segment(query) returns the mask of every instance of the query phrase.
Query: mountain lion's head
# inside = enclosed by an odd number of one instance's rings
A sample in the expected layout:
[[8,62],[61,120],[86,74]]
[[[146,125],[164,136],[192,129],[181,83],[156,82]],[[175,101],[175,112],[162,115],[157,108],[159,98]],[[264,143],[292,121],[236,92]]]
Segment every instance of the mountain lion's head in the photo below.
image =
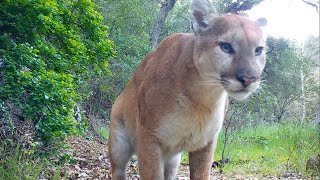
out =
[[244,17],[233,15],[229,15],[217,16],[214,12],[212,5],[208,2],[207,4],[199,0],[193,0],[191,6],[191,11],[192,25],[195,35],[194,62],[201,76],[207,82],[216,85],[221,85],[228,93],[231,97],[238,100],[242,100],[248,97],[250,93],[257,89],[260,83],[261,74],[266,62],[265,47],[265,39],[261,27],[266,24],[266,20],[262,18],[256,21],[252,21]]

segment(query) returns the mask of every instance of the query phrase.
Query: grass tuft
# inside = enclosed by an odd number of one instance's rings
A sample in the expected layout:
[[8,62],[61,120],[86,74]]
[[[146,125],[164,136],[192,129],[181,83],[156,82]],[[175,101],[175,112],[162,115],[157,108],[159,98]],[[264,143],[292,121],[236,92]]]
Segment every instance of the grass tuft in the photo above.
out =
[[40,176],[45,168],[45,164],[40,162],[39,163],[39,159],[32,158],[33,150],[28,149],[22,149],[19,143],[12,146],[11,144],[3,143],[2,143],[0,151],[0,179],[8,179],[12,180],[25,179],[35,179]]
[[50,171],[53,166],[48,160],[39,156],[36,151],[36,146],[27,148],[22,146],[21,143],[13,141],[9,139],[0,142],[0,179],[7,180],[18,180],[25,179],[23,180],[46,179],[50,179],[54,180],[57,179],[61,179],[60,174],[61,174],[60,170]]
[[109,138],[109,132],[107,128],[101,127],[98,129],[98,132],[100,136],[101,137],[106,140]]

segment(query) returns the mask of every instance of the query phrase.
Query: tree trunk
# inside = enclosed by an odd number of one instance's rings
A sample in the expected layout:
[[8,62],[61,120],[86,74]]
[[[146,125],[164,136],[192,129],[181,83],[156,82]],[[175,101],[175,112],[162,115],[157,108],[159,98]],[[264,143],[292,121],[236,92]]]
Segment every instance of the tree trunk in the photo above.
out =
[[153,30],[151,34],[151,45],[152,49],[156,48],[157,44],[158,46],[160,36],[163,30],[165,23],[165,21],[167,17],[169,12],[174,6],[177,0],[163,0],[165,1],[160,2],[162,1],[159,2],[161,5],[160,9],[155,22],[154,25]]
[[301,101],[302,109],[302,115],[301,124],[303,124],[306,116],[306,107],[305,98],[304,83],[304,75],[302,69],[303,68],[300,68],[301,82],[301,93],[302,91],[301,98],[302,103]]

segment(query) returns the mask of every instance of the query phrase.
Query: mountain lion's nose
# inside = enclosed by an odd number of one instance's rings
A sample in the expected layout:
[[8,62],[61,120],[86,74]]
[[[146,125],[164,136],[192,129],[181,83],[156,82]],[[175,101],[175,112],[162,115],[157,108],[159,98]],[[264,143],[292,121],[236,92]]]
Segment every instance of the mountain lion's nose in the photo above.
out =
[[257,77],[253,76],[246,76],[244,75],[240,76],[236,75],[237,80],[241,82],[241,84],[245,87],[249,85],[257,80]]

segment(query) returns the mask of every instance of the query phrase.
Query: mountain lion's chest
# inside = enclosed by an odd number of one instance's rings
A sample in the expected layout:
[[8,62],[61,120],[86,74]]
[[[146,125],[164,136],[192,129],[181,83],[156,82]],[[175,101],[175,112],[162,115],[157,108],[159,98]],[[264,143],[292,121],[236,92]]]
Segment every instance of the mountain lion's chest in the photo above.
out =
[[212,109],[207,108],[193,105],[185,102],[178,102],[183,104],[179,107],[177,107],[175,112],[166,114],[162,119],[161,125],[157,131],[159,135],[162,142],[164,148],[169,151],[173,151],[179,152],[183,150],[190,151],[194,151],[208,144],[208,142],[212,141],[214,136],[218,135],[219,132],[222,126],[225,110],[225,104],[226,94],[224,93],[217,101]]

